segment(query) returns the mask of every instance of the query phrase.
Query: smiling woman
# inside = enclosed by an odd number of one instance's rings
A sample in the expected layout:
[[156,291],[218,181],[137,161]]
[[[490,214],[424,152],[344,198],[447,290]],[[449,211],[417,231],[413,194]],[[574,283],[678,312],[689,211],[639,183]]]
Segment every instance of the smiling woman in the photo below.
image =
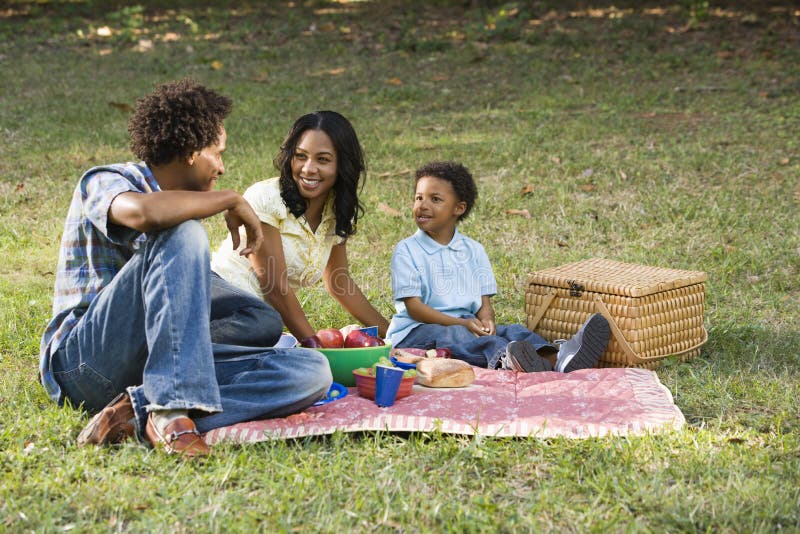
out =
[[363,183],[365,168],[363,153],[355,131],[345,117],[333,111],[320,111],[301,116],[289,131],[274,162],[281,176],[255,183],[243,195],[254,208],[261,221],[265,242],[258,252],[245,257],[235,251],[230,236],[221,244],[211,261],[213,270],[231,283],[261,297],[276,309],[291,332],[302,344],[312,346],[319,341],[295,294],[296,289],[313,285],[323,280],[327,290],[355,319],[368,326],[377,325],[380,336],[384,336],[389,323],[368,301],[350,275],[346,249],[347,239],[355,233],[357,220],[364,210],[358,199],[358,190]]

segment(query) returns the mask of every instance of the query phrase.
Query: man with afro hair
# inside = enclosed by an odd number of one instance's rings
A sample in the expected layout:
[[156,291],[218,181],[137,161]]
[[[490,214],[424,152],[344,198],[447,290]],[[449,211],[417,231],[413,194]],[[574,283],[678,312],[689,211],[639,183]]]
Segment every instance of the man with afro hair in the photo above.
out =
[[143,161],[94,167],[82,175],[74,192],[62,236],[54,294],[53,315],[41,342],[40,379],[53,401],[80,406],[95,415],[79,435],[78,444],[115,444],[134,435],[164,450],[189,457],[207,455],[210,451],[201,434],[215,428],[257,418],[285,416],[303,409],[324,397],[332,381],[326,358],[312,349],[271,349],[281,334],[280,316],[264,302],[229,285],[211,271],[208,239],[200,220],[222,212],[236,248],[240,242],[239,227],[245,228],[246,243],[241,252],[245,256],[259,248],[263,240],[258,216],[242,196],[231,190],[213,190],[224,169],[222,158],[227,138],[223,122],[232,109],[231,100],[193,81],[185,80],[160,85],[138,102],[129,123],[132,153]]

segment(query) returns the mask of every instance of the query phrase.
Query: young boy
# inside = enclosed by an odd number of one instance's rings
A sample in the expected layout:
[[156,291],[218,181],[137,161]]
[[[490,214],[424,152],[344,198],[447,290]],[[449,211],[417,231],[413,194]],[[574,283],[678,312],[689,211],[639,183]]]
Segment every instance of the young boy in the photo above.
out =
[[413,214],[419,230],[396,246],[391,263],[392,287],[397,312],[392,319],[387,336],[395,347],[435,348],[448,347],[454,357],[480,367],[497,368],[499,363],[503,368],[527,372],[548,371],[568,372],[593,367],[607,346],[611,330],[607,322],[600,314],[592,315],[571,340],[562,342],[556,347],[521,325],[496,325],[491,300],[496,291],[496,283],[490,263],[482,245],[458,232],[457,224],[469,214],[477,197],[476,185],[469,171],[461,164],[449,162],[432,162],[417,170]]
[[327,361],[319,352],[303,349],[281,350],[263,347],[274,344],[282,329],[279,315],[259,299],[244,294],[211,273],[208,238],[199,220],[223,212],[235,246],[239,245],[239,227],[244,226],[247,243],[241,254],[253,253],[263,241],[259,219],[243,197],[231,190],[212,191],[224,170],[222,159],[227,137],[223,122],[231,110],[231,100],[189,80],[161,85],[139,101],[129,123],[132,151],[142,162],[92,168],[81,177],[73,195],[61,242],[52,317],[41,342],[40,379],[53,401],[71,403],[97,413],[78,437],[79,444],[118,443],[134,434],[167,451],[191,457],[210,453],[201,432],[255,418],[284,416],[302,410],[324,396],[332,381]]

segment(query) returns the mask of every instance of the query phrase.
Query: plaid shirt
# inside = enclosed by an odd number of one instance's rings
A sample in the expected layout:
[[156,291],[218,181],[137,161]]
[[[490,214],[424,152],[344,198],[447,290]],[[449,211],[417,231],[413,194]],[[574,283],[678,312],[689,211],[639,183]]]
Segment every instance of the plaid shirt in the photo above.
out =
[[40,357],[40,379],[51,398],[59,403],[63,401],[60,388],[50,369],[51,354],[55,352],[81,318],[93,300],[104,287],[109,284],[133,254],[146,239],[145,235],[135,230],[108,222],[108,212],[112,202],[119,194],[127,192],[147,193],[160,190],[149,168],[143,163],[118,164],[92,168],[81,177],[74,192],[65,223],[60,246],[54,293],[53,316],[46,329],[41,342]]

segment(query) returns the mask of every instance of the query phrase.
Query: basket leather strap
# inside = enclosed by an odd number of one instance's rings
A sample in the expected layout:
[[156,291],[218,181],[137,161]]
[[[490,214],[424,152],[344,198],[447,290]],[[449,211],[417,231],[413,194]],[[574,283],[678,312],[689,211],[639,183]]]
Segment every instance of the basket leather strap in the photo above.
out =
[[542,303],[537,309],[534,315],[527,325],[528,330],[534,331],[539,322],[548,309],[550,305],[556,296],[557,291],[551,290],[544,298]]
[[642,357],[635,353],[614,319],[605,303],[599,295],[595,295],[595,305],[599,313],[608,321],[613,335],[617,340],[623,351],[630,360],[637,363],[645,363],[651,360],[658,359],[662,359],[666,356],[674,356],[684,354],[699,348],[707,342],[708,338],[708,333],[705,327],[703,327],[704,336],[702,340],[693,346],[678,352],[672,353],[668,355],[659,355],[647,357]]

